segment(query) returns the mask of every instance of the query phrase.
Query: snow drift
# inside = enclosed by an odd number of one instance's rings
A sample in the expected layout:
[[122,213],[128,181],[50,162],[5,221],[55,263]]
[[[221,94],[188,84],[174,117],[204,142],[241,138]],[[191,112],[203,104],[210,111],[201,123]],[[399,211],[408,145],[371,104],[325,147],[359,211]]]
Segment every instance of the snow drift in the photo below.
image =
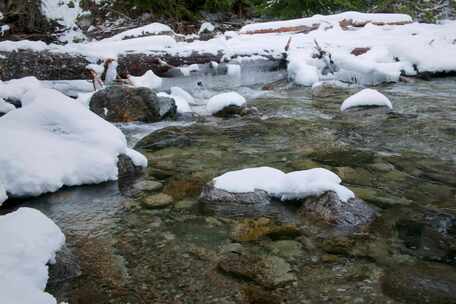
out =
[[48,278],[48,262],[53,262],[55,258],[55,254],[63,245],[65,241],[65,237],[59,228],[48,218],[40,212],[34,209],[28,208],[21,208],[15,212],[0,217],[0,303],[35,304],[56,304],[55,298],[44,291]]

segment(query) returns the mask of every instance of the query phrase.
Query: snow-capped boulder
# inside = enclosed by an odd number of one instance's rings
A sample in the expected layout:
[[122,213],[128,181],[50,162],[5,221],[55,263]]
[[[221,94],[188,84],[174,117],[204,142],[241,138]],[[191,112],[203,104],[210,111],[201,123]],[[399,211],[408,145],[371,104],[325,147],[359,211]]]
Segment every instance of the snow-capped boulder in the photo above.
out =
[[130,156],[137,166],[147,166],[146,158],[128,148],[125,137],[120,130],[91,112],[83,105],[57,91],[43,88],[36,88],[29,90],[21,96],[22,108],[18,110],[12,111],[0,119],[0,128],[2,147],[0,151],[0,189],[1,197],[0,204],[6,199],[5,194],[9,197],[23,197],[40,195],[44,193],[56,191],[64,186],[72,186],[99,183],[118,179],[118,157],[123,154]]
[[265,191],[270,197],[284,201],[291,200],[298,200],[313,196],[318,196],[330,191],[337,193],[341,200],[345,202],[356,196],[347,188],[341,185],[342,180],[334,173],[328,170],[321,168],[285,173],[280,170],[268,167],[260,167],[258,168],[251,168],[225,173],[224,175],[214,178],[210,184],[213,188],[233,193],[250,193],[258,190]]
[[370,224],[375,218],[375,211],[364,202],[355,197],[354,193],[347,188],[341,185],[341,179],[331,171],[321,168],[286,173],[270,167],[260,167],[229,172],[215,178],[205,186],[199,200],[210,209],[215,209],[214,206],[232,204],[239,205],[238,209],[248,213],[245,209],[250,205],[254,208],[268,209],[268,204],[272,201],[280,201],[285,202],[290,201],[302,203],[300,214],[312,216],[337,227],[351,229]]
[[90,109],[99,116],[111,122],[130,122],[134,121],[151,122],[156,122],[168,118],[174,118],[177,110],[175,102],[172,99],[160,97],[153,91],[146,87],[115,86],[111,86],[95,93],[90,100]]
[[370,107],[374,106],[379,107],[386,107],[390,109],[393,109],[392,103],[386,96],[375,90],[371,89],[365,89],[350,97],[344,101],[340,108],[342,112],[355,107]]
[[162,83],[162,79],[155,74],[152,70],[148,70],[144,75],[138,77],[129,75],[128,78],[132,84],[136,87],[144,87],[152,89],[158,89],[161,87]]
[[234,92],[227,93],[223,93],[215,96],[210,99],[207,104],[207,111],[212,115],[222,117],[228,117],[241,114],[246,105],[246,99],[238,93]]
[[59,228],[48,218],[40,212],[34,209],[28,208],[21,208],[15,212],[0,216],[0,242],[1,246],[0,253],[0,303],[43,304],[55,304],[56,300],[53,296],[44,291],[48,280],[48,268],[47,263],[54,261],[56,252],[62,247],[65,241],[65,237]]
[[215,27],[212,23],[208,22],[204,22],[201,26],[198,33],[200,40],[207,41],[215,37]]

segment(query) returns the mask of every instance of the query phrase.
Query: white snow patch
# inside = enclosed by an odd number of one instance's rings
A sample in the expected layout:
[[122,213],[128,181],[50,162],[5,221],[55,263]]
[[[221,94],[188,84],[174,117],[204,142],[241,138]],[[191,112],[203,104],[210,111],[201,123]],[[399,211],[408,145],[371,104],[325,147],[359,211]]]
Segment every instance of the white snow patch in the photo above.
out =
[[0,114],[5,114],[11,111],[16,109],[15,106],[5,101],[3,100],[5,99],[0,98]]
[[242,96],[239,94],[235,92],[229,92],[227,93],[223,93],[215,96],[209,99],[209,100],[206,107],[207,111],[211,114],[214,114],[220,111],[224,108],[231,105],[240,106],[242,106],[246,104],[246,99]]
[[65,241],[65,237],[59,228],[48,218],[40,212],[34,209],[28,208],[21,208],[15,212],[0,217],[0,303],[35,304],[56,304],[55,298],[44,291],[48,278],[48,268],[47,263],[55,261],[55,254],[63,245]]
[[311,17],[290,20],[259,23],[256,23],[244,26],[240,31],[241,34],[245,34],[257,32],[261,32],[280,29],[281,28],[296,28],[303,26],[311,27],[315,24],[319,24],[328,25],[332,24],[334,25],[344,20],[351,20],[355,23],[361,24],[366,22],[381,23],[409,23],[413,21],[409,15],[401,14],[370,14],[355,12],[346,12],[338,14],[325,16],[323,15],[315,15]]
[[170,88],[171,94],[171,96],[177,96],[182,98],[189,104],[195,104],[195,100],[192,95],[183,89],[179,87],[172,87]]
[[139,87],[146,87],[152,89],[158,89],[161,87],[162,83],[162,79],[158,76],[151,70],[148,70],[143,76],[137,77],[129,75],[128,78],[132,83],[134,86]]
[[340,109],[343,111],[353,107],[370,106],[385,106],[391,109],[393,109],[392,103],[386,96],[375,90],[371,89],[365,89],[350,97],[344,101]]
[[232,77],[237,77],[237,78],[241,77],[241,66],[238,64],[227,64],[227,74]]
[[213,180],[215,188],[234,193],[242,193],[253,192],[256,190],[261,190],[265,191],[270,195],[284,201],[288,200],[301,199],[312,196],[318,196],[326,192],[331,191],[335,192],[344,203],[350,199],[355,197],[353,192],[340,184],[342,181],[337,175],[330,171],[322,168],[317,168],[308,170],[293,172],[286,174],[279,170],[268,167],[259,167],[229,172]]

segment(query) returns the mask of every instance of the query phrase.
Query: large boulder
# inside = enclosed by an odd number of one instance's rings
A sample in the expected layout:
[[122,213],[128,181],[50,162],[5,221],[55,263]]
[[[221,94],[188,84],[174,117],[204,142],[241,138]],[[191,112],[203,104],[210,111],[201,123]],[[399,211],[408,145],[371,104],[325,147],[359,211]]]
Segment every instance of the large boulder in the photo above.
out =
[[177,113],[177,108],[174,100],[168,98],[158,97],[156,93],[150,89],[145,87],[115,86],[111,86],[99,91],[93,95],[90,101],[90,109],[101,117],[111,122],[128,122],[139,121],[148,123],[160,121],[167,118],[175,118]]

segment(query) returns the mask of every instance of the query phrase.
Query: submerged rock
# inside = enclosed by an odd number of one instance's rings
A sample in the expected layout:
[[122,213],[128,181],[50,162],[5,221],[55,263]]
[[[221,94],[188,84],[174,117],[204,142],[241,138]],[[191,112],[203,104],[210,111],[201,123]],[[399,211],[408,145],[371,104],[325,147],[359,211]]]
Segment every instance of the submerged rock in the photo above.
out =
[[227,273],[244,279],[251,280],[264,287],[269,288],[275,288],[284,286],[296,280],[296,276],[291,271],[291,266],[283,259],[279,257],[273,256],[244,255],[235,253],[228,253],[218,262],[218,267],[222,270]]
[[169,206],[173,203],[174,199],[170,196],[166,194],[161,193],[161,194],[152,195],[145,198],[143,202],[143,205],[147,208],[154,209],[158,209],[165,208]]
[[454,267],[433,263],[420,263],[412,265],[396,265],[387,270],[382,281],[382,288],[385,294],[393,298],[410,303],[428,303],[451,304],[456,303],[456,272]]
[[427,210],[418,216],[409,215],[399,220],[395,226],[398,236],[401,241],[400,249],[401,253],[409,254],[424,260],[441,262],[456,265],[456,216],[449,214],[431,210]]
[[64,246],[61,250],[57,252],[55,261],[57,261],[49,267],[49,280],[48,284],[55,284],[73,279],[78,277],[82,274],[78,258],[77,258],[67,246]]
[[138,88],[126,86],[111,86],[99,91],[93,95],[90,101],[90,109],[101,117],[111,122],[131,122],[135,121],[148,122],[156,122],[168,118],[175,118],[177,114],[177,108],[174,100],[168,98],[158,97],[151,89],[143,87]]
[[341,201],[335,192],[328,192],[317,198],[313,197],[305,199],[303,204],[299,211],[301,215],[306,217],[311,216],[328,224],[344,230],[356,230],[361,229],[373,222],[376,217],[376,211],[363,201],[357,198],[350,199],[346,202]]
[[234,225],[231,231],[230,235],[231,239],[241,242],[244,241],[254,241],[267,236],[274,238],[284,238],[295,237],[299,235],[299,231],[296,225],[292,224],[283,224],[277,223],[272,220],[268,218],[260,218],[256,219],[246,219],[239,222]]

